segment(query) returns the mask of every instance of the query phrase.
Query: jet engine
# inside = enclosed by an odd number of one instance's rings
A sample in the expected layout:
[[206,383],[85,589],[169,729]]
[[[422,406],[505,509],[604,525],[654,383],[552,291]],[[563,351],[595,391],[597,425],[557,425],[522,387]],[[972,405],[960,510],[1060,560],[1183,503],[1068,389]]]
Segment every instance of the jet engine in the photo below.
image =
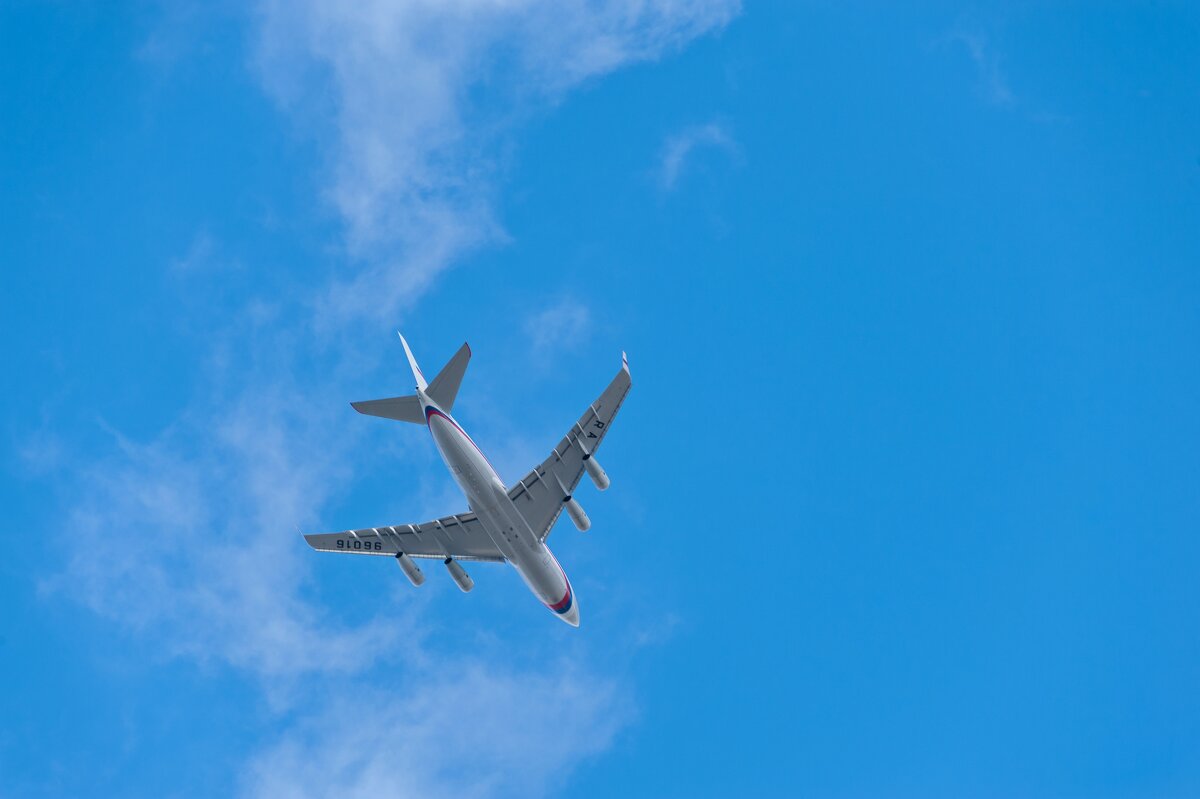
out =
[[424,574],[412,558],[407,554],[400,552],[395,556],[400,568],[408,579],[415,586],[421,586],[425,580]]
[[598,489],[602,491],[606,489],[611,485],[610,480],[604,470],[595,458],[590,454],[583,455],[583,464],[589,476]]
[[568,514],[579,531],[587,531],[590,527],[590,520],[579,503],[575,500],[562,483],[556,474],[555,480],[563,495],[563,503]]
[[566,510],[576,527],[581,531],[586,531],[590,529],[590,520],[579,503],[571,496],[567,496],[564,500]]
[[473,581],[462,566],[458,562],[448,556],[444,562],[451,576],[461,590],[465,593],[471,591],[474,585]]

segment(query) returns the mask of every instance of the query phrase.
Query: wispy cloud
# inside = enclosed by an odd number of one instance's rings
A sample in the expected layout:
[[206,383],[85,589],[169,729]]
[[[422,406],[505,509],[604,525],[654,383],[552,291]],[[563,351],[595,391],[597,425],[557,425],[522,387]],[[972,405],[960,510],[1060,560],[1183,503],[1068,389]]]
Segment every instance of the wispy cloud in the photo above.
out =
[[710,122],[705,124],[688,127],[666,139],[661,152],[659,166],[659,181],[662,188],[667,191],[674,189],[688,164],[698,150],[706,148],[712,148],[734,154],[738,153],[735,141],[723,125],[715,122]]
[[500,144],[531,107],[556,102],[569,88],[630,63],[658,58],[697,36],[723,26],[739,9],[739,0],[711,0],[687,4],[669,0],[610,0],[606,2],[554,2],[550,0],[344,3],[334,0],[266,1],[264,5],[259,69],[271,93],[330,146],[329,199],[345,223],[347,252],[357,263],[326,298],[325,315],[336,322],[352,318],[386,318],[464,252],[505,237],[494,208]]
[[226,256],[218,250],[217,243],[207,231],[201,230],[194,237],[186,252],[170,262],[170,269],[178,275],[185,276],[210,273],[216,271],[241,268],[241,264],[235,259]]
[[[330,353],[329,342],[366,319],[381,327],[427,292],[439,274],[467,250],[504,239],[495,209],[501,147],[527,110],[556,102],[574,85],[633,62],[657,58],[724,24],[740,9],[737,0],[619,0],[579,2],[469,0],[343,3],[332,0],[266,1],[260,7],[258,72],[268,90],[327,153],[327,197],[344,224],[344,262],[335,280],[308,288],[295,313],[260,312],[287,300],[253,297],[203,334],[221,378],[161,432],[135,441],[115,430],[112,454],[88,463],[70,452],[66,491],[73,499],[60,523],[75,552],[64,572],[43,582],[45,590],[69,597],[159,644],[171,655],[225,663],[257,679],[272,702],[288,704],[292,688],[320,689],[323,674],[360,672],[387,661],[387,673],[426,681],[417,691],[404,679],[374,685],[369,701],[333,697],[320,709],[291,714],[277,740],[247,766],[245,792],[251,796],[498,795],[540,791],[561,779],[579,759],[603,749],[628,715],[628,695],[600,677],[548,667],[502,672],[434,657],[422,645],[427,629],[415,616],[346,621],[311,596],[313,559],[296,534],[319,519],[325,504],[364,468],[355,430],[345,425],[344,398],[330,395],[328,374],[361,374],[365,360],[354,353]],[[587,307],[563,304],[547,321],[566,342],[588,327]],[[214,242],[201,234],[172,268],[185,273],[213,259]]]
[[158,18],[148,31],[146,37],[134,54],[140,59],[152,63],[157,71],[168,69],[194,51],[204,47],[204,38],[199,32],[210,24],[214,15],[220,12],[219,4],[201,3],[194,0],[176,0],[158,5]]
[[588,307],[574,298],[566,297],[552,305],[531,315],[525,322],[525,329],[530,341],[535,360],[544,364],[560,353],[570,351],[580,345],[591,326],[591,313]]
[[[63,578],[47,584],[75,595],[101,613],[163,636],[174,651],[221,659],[263,677],[365,667],[393,644],[370,625],[354,628],[334,624],[300,597],[310,560],[296,542],[297,527],[312,525],[327,498],[353,476],[352,440],[340,415],[344,398],[324,397],[326,382],[297,367],[325,348],[323,334],[360,321],[361,314],[390,318],[416,301],[466,244],[490,229],[489,146],[513,119],[503,108],[479,108],[467,100],[472,88],[499,75],[521,79],[507,91],[524,102],[553,102],[569,87],[630,62],[656,57],[727,21],[739,9],[736,1],[714,0],[682,6],[669,0],[573,3],[525,2],[375,2],[352,4],[321,0],[285,4],[269,0],[262,5],[260,72],[274,95],[300,118],[317,118],[332,104],[333,130],[316,127],[332,156],[331,196],[346,221],[348,258],[341,278],[311,290],[310,314],[267,318],[262,331],[254,297],[224,325],[204,333],[219,346],[234,338],[239,347],[220,352],[221,371],[236,392],[215,398],[197,397],[180,421],[143,443],[119,437],[115,455],[80,471],[87,477],[73,492],[81,498],[66,523],[82,544]],[[587,327],[587,309],[563,304],[549,313],[560,343]],[[202,232],[171,268],[186,272],[214,259],[215,243]],[[362,366],[352,354],[327,365],[326,373]],[[101,542],[117,555],[110,560],[82,555]]]
[[20,463],[27,475],[42,476],[54,473],[62,464],[65,453],[63,443],[59,437],[43,427],[43,429],[35,430],[17,443],[15,449]]
[[947,41],[961,45],[966,51],[976,70],[979,88],[982,95],[987,101],[997,106],[1008,107],[1014,105],[1015,98],[1007,79],[1001,67],[1001,57],[983,33],[957,30],[952,32],[946,37]]
[[318,410],[333,403],[297,404],[289,401],[292,392],[263,388],[243,395],[229,408],[179,423],[144,445],[117,435],[117,450],[112,457],[86,467],[80,500],[64,523],[75,545],[66,573],[45,583],[44,588],[74,596],[97,612],[159,638],[173,654],[224,661],[271,680],[301,676],[307,673],[361,670],[395,643],[398,626],[369,623],[351,628],[332,619],[301,595],[307,572],[297,530],[317,517],[318,508],[348,474],[336,464],[346,462],[350,441],[335,433],[334,421]]
[[284,796],[300,799],[372,797],[438,797],[537,796],[558,785],[580,761],[607,749],[615,733],[630,719],[631,710],[625,695],[615,684],[560,663],[542,673],[517,672],[473,662],[466,665],[446,665],[436,671],[413,674],[393,685],[376,683],[370,695],[343,694],[253,758],[244,772],[244,796],[265,799]]

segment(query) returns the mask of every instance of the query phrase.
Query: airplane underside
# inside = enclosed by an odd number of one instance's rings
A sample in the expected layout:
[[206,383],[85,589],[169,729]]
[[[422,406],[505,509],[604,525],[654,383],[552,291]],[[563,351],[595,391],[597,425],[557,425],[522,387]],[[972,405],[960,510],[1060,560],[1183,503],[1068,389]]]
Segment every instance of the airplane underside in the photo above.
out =
[[393,556],[415,587],[424,583],[424,574],[413,559],[441,558],[458,588],[468,593],[475,586],[460,561],[508,562],[516,569],[531,592],[558,617],[572,626],[579,626],[579,602],[570,581],[545,542],[564,509],[579,531],[589,530],[591,522],[572,493],[585,473],[600,491],[609,487],[609,479],[594,455],[631,386],[627,359],[623,356],[621,369],[606,389],[554,448],[550,456],[512,487],[506,487],[477,445],[450,413],[471,352],[465,343],[431,383],[427,383],[405,340],[400,336],[416,382],[415,395],[351,403],[361,413],[420,424],[428,428],[445,463],[467,499],[470,511],[419,524],[392,525],[304,536],[314,550]]

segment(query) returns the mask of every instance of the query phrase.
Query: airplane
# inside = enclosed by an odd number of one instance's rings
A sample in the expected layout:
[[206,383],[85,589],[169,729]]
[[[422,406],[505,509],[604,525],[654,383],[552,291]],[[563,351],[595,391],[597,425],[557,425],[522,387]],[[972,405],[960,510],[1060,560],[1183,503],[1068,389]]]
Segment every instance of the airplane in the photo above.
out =
[[579,531],[587,531],[592,524],[573,493],[585,472],[600,491],[609,488],[610,480],[594,456],[632,385],[626,353],[619,372],[544,460],[512,487],[506,487],[482,451],[450,414],[472,352],[466,342],[431,382],[427,382],[405,338],[399,337],[416,383],[414,395],[350,403],[358,413],[427,426],[452,476],[467,497],[469,511],[419,524],[401,524],[303,536],[318,551],[393,556],[413,586],[420,586],[426,578],[413,558],[441,558],[455,583],[465,594],[475,585],[459,561],[506,562],[514,567],[532,593],[561,620],[578,628],[581,614],[577,594],[545,541],[564,509]]

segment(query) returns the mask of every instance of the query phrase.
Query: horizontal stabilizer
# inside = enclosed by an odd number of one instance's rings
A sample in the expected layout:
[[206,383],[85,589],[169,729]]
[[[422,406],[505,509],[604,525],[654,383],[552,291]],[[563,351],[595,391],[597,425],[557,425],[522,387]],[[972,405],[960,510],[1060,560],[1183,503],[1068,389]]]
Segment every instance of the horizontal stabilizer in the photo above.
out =
[[469,345],[464,343],[458,351],[428,386],[427,393],[443,411],[450,413],[471,356],[471,351]]
[[415,395],[356,402],[351,403],[352,407],[358,412],[363,414],[424,425],[426,421],[421,403]]
[[[437,375],[431,383],[427,384],[409,349],[406,341],[400,336],[419,389],[442,410],[449,412],[453,405],[471,356],[470,346],[465,343]],[[426,421],[423,403],[416,394],[398,397],[356,402],[351,403],[352,407],[361,414],[425,425]]]

